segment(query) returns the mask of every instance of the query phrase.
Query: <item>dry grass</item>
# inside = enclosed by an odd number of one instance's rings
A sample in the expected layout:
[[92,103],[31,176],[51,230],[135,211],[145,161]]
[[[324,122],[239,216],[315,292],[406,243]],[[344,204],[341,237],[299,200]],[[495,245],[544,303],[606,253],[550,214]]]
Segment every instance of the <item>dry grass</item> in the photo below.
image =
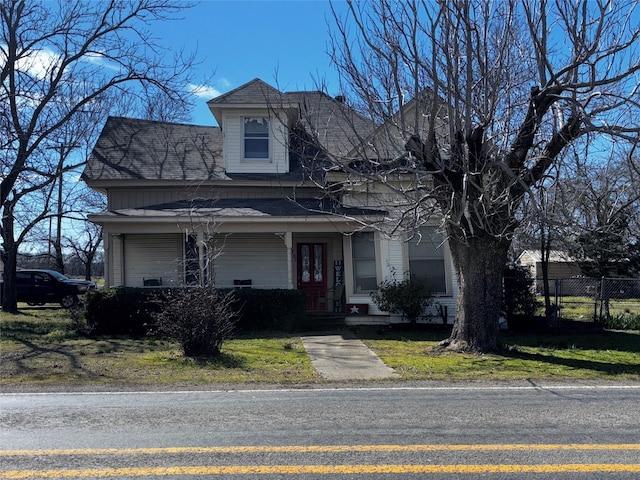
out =
[[195,359],[184,357],[175,343],[155,338],[142,338],[108,337],[88,338],[76,334],[66,311],[59,309],[23,308],[18,316],[0,313],[0,385],[96,384],[148,385],[257,382],[269,383],[316,382],[318,378],[298,337],[285,335],[235,338],[224,343],[222,356],[214,358]]

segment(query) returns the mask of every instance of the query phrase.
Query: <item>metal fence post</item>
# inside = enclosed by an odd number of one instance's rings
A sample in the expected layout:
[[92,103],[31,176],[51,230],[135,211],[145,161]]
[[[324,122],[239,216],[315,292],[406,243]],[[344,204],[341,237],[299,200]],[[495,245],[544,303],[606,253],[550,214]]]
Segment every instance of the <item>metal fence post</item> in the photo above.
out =
[[600,294],[600,308],[599,323],[603,323],[603,310],[604,306],[605,290],[605,276],[601,277]]
[[556,278],[554,282],[555,307],[553,313],[553,317],[554,325],[558,326],[559,322],[559,315],[561,319],[561,316],[559,314],[561,306],[560,304],[561,294],[559,293],[562,287],[561,280]]

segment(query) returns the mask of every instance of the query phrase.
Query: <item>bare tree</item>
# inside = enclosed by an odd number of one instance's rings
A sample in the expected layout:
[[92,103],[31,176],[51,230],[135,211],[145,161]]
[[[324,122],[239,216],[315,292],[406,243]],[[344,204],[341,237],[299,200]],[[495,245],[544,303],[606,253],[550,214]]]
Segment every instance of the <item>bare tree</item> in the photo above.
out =
[[[193,57],[184,58],[179,51],[172,59],[145,27],[148,22],[172,19],[189,4],[167,0],[144,0],[95,2],[79,0],[52,2],[42,2],[27,0],[8,0],[0,4],[0,51],[2,88],[0,92],[0,132],[2,179],[0,186],[0,203],[2,207],[2,228],[5,268],[3,310],[16,311],[15,283],[16,257],[23,235],[15,236],[16,221],[33,225],[37,217],[16,218],[20,199],[31,198],[34,193],[46,197],[45,191],[66,172],[76,168],[58,155],[51,155],[47,148],[62,142],[65,126],[89,112],[108,114],[112,98],[131,97],[144,104],[146,99],[169,98],[179,109],[189,98],[186,89]],[[43,218],[51,214],[49,207],[33,213]],[[22,205],[22,213],[30,208]]]
[[84,182],[76,182],[78,189],[71,189],[68,195],[69,201],[75,207],[66,217],[68,225],[67,232],[61,239],[61,250],[73,252],[73,256],[83,265],[85,280],[92,280],[92,269],[95,261],[102,252],[102,227],[87,220],[88,213],[104,211],[107,207],[106,197],[97,191],[89,189]]
[[[332,57],[343,78],[343,90],[351,105],[376,123],[377,129],[361,151],[351,151],[351,157],[333,158],[334,167],[361,179],[384,183],[399,200],[388,208],[402,213],[391,218],[406,232],[437,216],[448,239],[459,288],[454,327],[450,338],[441,346],[456,350],[490,351],[499,348],[499,317],[502,289],[502,275],[523,200],[541,183],[569,146],[596,135],[603,142],[637,142],[639,131],[639,9],[635,1],[581,0],[577,1],[515,0],[488,2],[477,0],[375,0],[363,2],[348,1],[344,17],[334,10],[335,25],[332,35]],[[354,153],[359,153],[360,162],[354,162]]]
[[573,207],[566,221],[573,224],[575,233],[571,238],[572,243],[570,247],[574,255],[578,260],[585,275],[595,277],[610,276],[629,276],[637,274],[639,235],[637,228],[637,218],[640,214],[640,190],[637,184],[636,173],[633,168],[634,164],[633,151],[627,152],[617,150],[611,152],[611,159],[597,164],[590,164],[578,159],[573,167],[576,181],[572,182],[570,189]]
[[72,250],[76,256],[84,266],[84,274],[86,280],[92,280],[92,266],[97,256],[100,251],[100,247],[102,243],[102,226],[86,221],[82,224],[85,230],[79,233],[83,234],[72,237],[68,236],[64,236],[64,245]]

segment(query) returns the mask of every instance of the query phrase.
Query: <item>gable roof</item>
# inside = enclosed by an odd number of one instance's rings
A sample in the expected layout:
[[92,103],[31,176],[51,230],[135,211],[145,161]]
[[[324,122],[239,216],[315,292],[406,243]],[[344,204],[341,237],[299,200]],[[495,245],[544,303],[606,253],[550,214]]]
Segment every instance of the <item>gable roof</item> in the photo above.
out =
[[297,117],[296,109],[297,105],[289,103],[286,96],[281,92],[260,79],[256,78],[245,84],[233,90],[208,101],[207,105],[220,126],[221,124],[223,110],[243,108],[268,108],[273,111],[282,111],[286,112],[287,120],[295,121]]
[[279,105],[282,101],[284,96],[280,91],[258,78],[256,78],[226,93],[212,99],[207,102],[208,106],[223,105]]
[[[578,261],[573,257],[566,251],[554,250],[549,251],[549,261],[555,263],[573,263]],[[526,259],[538,263],[542,261],[542,256],[540,250],[525,250],[517,257],[516,262],[518,263]]]
[[[220,127],[201,126],[119,117],[109,117],[89,158],[82,176],[83,180],[90,182],[121,180],[190,181],[241,180],[260,180],[273,179],[297,181],[304,180],[300,152],[293,148],[290,152],[289,172],[284,174],[225,174],[223,162],[223,136]],[[238,108],[253,104],[271,108],[270,101],[296,114],[291,126],[301,127],[312,145],[322,147],[321,158],[326,154],[338,158],[343,158],[373,130],[374,125],[343,102],[319,91],[309,91],[283,93],[259,79],[254,79],[246,84],[207,102],[211,109]],[[323,170],[321,164],[314,166],[315,172]]]
[[82,176],[85,181],[98,180],[135,179],[176,181],[219,180],[228,179],[224,172],[222,162],[222,135],[219,127],[200,126],[152,121],[120,117],[109,117],[89,158]]

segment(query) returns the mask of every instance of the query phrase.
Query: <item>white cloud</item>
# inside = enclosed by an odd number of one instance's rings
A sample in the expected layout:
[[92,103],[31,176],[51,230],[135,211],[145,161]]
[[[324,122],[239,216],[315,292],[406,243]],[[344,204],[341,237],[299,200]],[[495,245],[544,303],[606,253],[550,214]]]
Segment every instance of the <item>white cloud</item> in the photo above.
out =
[[207,100],[214,98],[220,95],[223,93],[214,87],[206,85],[202,85],[190,84],[189,87],[189,91],[193,94],[200,98],[203,98]]
[[234,85],[230,81],[224,78],[221,78],[218,82],[224,90],[229,90]]
[[[60,62],[60,56],[56,53],[49,49],[31,50],[26,56],[20,58],[16,63],[16,69],[20,71],[26,72],[30,75],[38,79],[44,79],[48,76],[50,72],[57,68]],[[2,59],[6,61],[4,54]]]
[[107,69],[116,71],[119,70],[119,66],[116,65],[101,52],[91,52],[86,54],[82,59],[87,62],[92,64],[96,64],[103,68],[107,68]]
[[[44,80],[48,78],[52,72],[59,68],[63,57],[58,53],[48,48],[41,49],[33,49],[29,51],[23,56],[18,59],[15,66],[18,71],[24,72],[39,80]],[[96,52],[91,52],[83,56],[81,60],[89,63],[98,65],[102,68],[107,68],[113,70],[118,70],[118,66],[111,63],[103,54]],[[0,63],[6,63],[6,44],[0,42]]]

